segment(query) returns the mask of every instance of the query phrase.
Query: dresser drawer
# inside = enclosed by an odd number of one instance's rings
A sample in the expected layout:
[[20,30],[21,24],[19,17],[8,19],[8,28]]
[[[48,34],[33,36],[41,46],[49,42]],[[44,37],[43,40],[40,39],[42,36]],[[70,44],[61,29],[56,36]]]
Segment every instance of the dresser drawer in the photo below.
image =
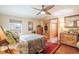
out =
[[60,42],[68,45],[73,46],[75,47],[77,40],[77,35],[67,34],[69,35],[65,34],[61,34],[60,37]]

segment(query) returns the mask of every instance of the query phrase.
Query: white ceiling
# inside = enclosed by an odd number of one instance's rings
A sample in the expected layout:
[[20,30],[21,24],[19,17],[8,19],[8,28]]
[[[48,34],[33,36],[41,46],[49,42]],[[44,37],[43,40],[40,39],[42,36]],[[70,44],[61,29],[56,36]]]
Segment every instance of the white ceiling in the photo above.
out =
[[[40,11],[32,9],[32,7],[33,7],[41,9],[41,6],[39,5],[0,5],[0,14],[8,15],[13,16],[25,17],[32,18],[42,18],[50,16],[48,15],[35,15]],[[77,13],[79,12],[78,9],[79,11],[79,6],[77,5],[69,5],[71,6],[67,5],[55,5],[55,7],[48,11],[52,13],[51,17],[52,16],[55,15],[56,12],[66,9],[71,9],[76,10],[76,14]],[[61,14],[63,14],[62,12]],[[66,11],[65,10],[65,12],[66,12]]]
[[39,11],[31,8],[33,7],[41,9],[41,6],[39,5],[7,5],[1,6],[0,4],[0,14],[8,15],[13,16],[25,17],[32,18],[42,18],[47,16],[49,15],[36,15]]

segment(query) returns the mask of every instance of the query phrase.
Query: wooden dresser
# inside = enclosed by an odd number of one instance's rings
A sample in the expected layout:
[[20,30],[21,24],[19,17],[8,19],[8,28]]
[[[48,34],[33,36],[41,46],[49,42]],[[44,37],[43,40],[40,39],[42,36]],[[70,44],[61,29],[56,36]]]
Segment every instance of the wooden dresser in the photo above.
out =
[[37,27],[37,34],[39,34],[43,35],[43,26],[42,28],[39,24]]
[[60,42],[64,44],[69,45],[75,47],[76,47],[77,39],[77,34],[64,33],[61,33],[60,36]]

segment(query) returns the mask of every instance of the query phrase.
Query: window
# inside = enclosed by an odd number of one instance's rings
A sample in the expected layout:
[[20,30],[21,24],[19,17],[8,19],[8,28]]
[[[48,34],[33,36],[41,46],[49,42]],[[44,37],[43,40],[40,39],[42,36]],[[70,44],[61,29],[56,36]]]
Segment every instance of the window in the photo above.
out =
[[10,23],[10,30],[11,32],[16,34],[19,35],[21,34],[22,22],[19,20],[10,20],[9,25]]

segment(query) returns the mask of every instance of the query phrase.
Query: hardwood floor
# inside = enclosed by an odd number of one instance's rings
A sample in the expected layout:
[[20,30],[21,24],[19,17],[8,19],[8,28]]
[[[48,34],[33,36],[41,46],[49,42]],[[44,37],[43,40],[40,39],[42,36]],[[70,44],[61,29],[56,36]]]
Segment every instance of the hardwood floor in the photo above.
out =
[[61,45],[59,49],[54,53],[57,54],[79,54],[79,50],[75,48],[65,45]]

